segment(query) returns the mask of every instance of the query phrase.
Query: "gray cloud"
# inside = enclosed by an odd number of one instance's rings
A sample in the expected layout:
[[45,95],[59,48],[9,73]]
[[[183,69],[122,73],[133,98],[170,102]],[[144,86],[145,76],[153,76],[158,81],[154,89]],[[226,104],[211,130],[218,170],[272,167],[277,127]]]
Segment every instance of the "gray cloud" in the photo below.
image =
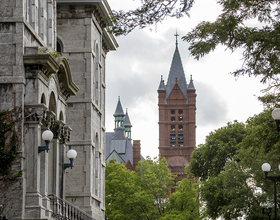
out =
[[216,91],[210,86],[205,83],[199,82],[195,82],[195,85],[197,93],[197,125],[200,126],[218,125],[223,122],[225,122],[227,119],[228,112],[227,101],[223,100],[223,96],[222,98],[217,91]]

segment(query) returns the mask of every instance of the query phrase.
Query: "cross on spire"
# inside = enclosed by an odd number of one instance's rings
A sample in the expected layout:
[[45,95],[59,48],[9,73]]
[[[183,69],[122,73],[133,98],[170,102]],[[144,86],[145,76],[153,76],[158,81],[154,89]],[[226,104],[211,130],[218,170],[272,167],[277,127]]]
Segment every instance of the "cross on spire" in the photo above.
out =
[[176,37],[176,48],[178,45],[177,37],[180,35],[177,33],[177,30],[176,30],[176,34],[173,35]]

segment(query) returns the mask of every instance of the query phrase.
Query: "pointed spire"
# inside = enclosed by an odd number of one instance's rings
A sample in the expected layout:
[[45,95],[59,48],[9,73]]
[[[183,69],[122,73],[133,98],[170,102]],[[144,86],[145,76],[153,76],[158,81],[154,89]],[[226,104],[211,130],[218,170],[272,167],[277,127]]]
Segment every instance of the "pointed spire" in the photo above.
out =
[[115,130],[122,130],[126,129],[124,127],[124,120],[125,114],[124,114],[122,106],[120,101],[120,97],[118,97],[118,101],[117,106],[115,112],[113,116],[115,117]]
[[124,127],[132,127],[128,114],[128,111],[126,107],[126,113],[124,123]]
[[159,86],[158,91],[161,90],[165,90],[166,89],[165,86],[162,74],[161,76],[161,80]]
[[190,82],[188,86],[188,90],[195,90],[195,88],[193,82],[192,76],[191,74]]
[[131,140],[131,128],[132,126],[128,115],[128,111],[126,107],[126,114],[125,116],[124,125],[126,137],[128,140]]
[[187,85],[185,76],[181,59],[179,51],[177,45],[178,44],[177,40],[177,36],[179,36],[176,31],[175,37],[176,35],[176,46],[172,61],[170,70],[169,72],[168,81],[166,85],[166,98],[169,96],[176,82],[176,78],[177,78],[177,82],[181,90],[187,99]]
[[118,101],[117,106],[115,112],[113,116],[125,116],[122,106],[120,100],[120,96],[118,96]]

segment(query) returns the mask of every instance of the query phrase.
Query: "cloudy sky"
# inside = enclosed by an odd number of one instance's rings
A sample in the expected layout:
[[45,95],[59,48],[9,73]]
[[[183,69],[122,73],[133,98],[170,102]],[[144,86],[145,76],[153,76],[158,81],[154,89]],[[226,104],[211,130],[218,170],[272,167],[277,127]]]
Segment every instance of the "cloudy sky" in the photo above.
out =
[[[175,47],[175,37],[176,29],[180,36],[178,40],[178,45],[187,81],[190,82],[190,75],[192,75],[197,94],[196,137],[196,141],[197,145],[205,142],[205,137],[212,131],[221,127],[234,120],[245,122],[247,118],[262,111],[263,107],[257,99],[265,85],[262,85],[257,78],[251,78],[244,76],[236,78],[228,73],[235,70],[242,65],[241,55],[241,51],[237,51],[232,53],[224,48],[220,47],[214,51],[198,61],[191,57],[188,48],[188,43],[181,40],[181,37],[191,30],[201,21],[214,21],[221,10],[220,6],[216,4],[216,0],[197,0],[190,13],[190,18],[186,16],[179,20],[170,18],[166,20],[161,24],[144,29],[139,29],[135,30],[127,36],[117,37],[119,47],[116,52],[108,52],[106,68],[106,131],[113,131],[114,127],[114,119],[113,114],[115,110],[119,95],[124,110],[128,109],[130,120],[132,124],[132,139],[141,141],[142,155],[154,157],[158,155],[158,120],[157,91],[160,82],[161,74],[166,82],[167,80]],[[123,0],[119,1],[113,0],[108,0],[112,10],[126,10],[139,4],[140,0]]]

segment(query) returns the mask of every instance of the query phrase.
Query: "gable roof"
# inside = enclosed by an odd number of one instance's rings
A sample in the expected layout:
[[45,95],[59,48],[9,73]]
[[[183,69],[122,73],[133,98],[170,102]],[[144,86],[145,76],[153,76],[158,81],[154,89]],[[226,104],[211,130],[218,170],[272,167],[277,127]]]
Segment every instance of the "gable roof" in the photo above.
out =
[[110,132],[106,132],[106,146],[105,157],[108,158],[110,154],[114,151],[116,151],[123,161],[125,161],[130,160],[132,164],[133,162],[133,150],[131,141],[125,138],[125,136],[121,137],[119,137],[115,134],[120,132],[121,131],[124,133],[124,131],[123,130],[115,130],[115,132],[114,133]]
[[124,164],[125,164],[125,162],[116,150],[113,150],[106,159],[106,161],[108,164],[111,159],[116,159],[117,161],[118,162]]
[[170,95],[167,98],[167,100],[171,99],[182,100],[186,100],[186,98],[179,86],[177,82],[178,81],[176,81],[174,86],[171,92],[170,91]]

